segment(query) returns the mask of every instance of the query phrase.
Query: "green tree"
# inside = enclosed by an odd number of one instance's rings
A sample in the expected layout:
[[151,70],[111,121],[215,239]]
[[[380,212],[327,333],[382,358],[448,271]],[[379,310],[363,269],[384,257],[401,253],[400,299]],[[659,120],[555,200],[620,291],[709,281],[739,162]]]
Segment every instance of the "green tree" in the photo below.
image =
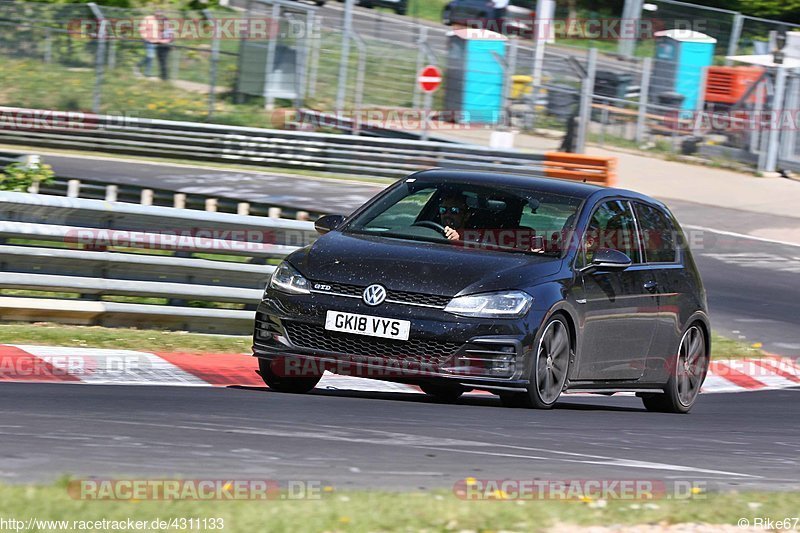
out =
[[800,22],[800,0],[785,0],[781,1],[773,0],[739,0],[737,9],[744,14],[766,18],[773,18],[788,22]]

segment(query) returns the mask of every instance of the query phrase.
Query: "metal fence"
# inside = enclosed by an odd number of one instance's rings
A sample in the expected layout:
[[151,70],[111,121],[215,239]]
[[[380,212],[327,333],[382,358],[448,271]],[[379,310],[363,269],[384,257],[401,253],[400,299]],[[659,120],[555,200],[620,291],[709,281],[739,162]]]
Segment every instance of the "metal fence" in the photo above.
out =
[[268,278],[281,258],[299,247],[313,242],[317,236],[310,222],[258,217],[33,194],[0,192],[0,314],[3,320],[61,321],[67,323],[147,327],[241,334],[251,333],[254,311]]
[[[106,114],[267,127],[282,123],[277,115],[266,109],[272,100],[281,105],[303,104],[319,111],[351,112],[365,109],[396,110],[422,109],[423,101],[415,77],[423,64],[447,65],[449,28],[422,25],[412,19],[359,9],[356,28],[351,35],[347,65],[343,71],[343,36],[340,20],[317,17],[313,5],[283,0],[252,0],[244,12],[166,12],[166,16],[184,19],[273,16],[278,3],[278,38],[274,44],[237,39],[177,39],[167,55],[169,84],[151,79],[159,67],[155,58],[147,73],[146,50],[140,38],[100,40],[71,30],[75,20],[142,18],[148,11],[70,4],[41,4],[0,0],[0,59],[5,81],[3,95],[6,104],[47,109],[101,110]],[[579,117],[573,145],[580,152],[587,141],[630,147],[656,147],[667,152],[678,152],[693,133],[672,126],[682,106],[659,98],[665,75],[646,60],[655,54],[654,39],[621,42],[622,54],[610,42],[599,42],[597,52],[590,52],[591,41],[572,38],[547,45],[528,39],[511,39],[503,66],[504,89],[498,128],[509,128],[568,140],[569,126]],[[674,0],[655,0],[644,5],[640,0],[628,0],[627,15],[657,18],[665,25],[690,20],[703,21],[706,32],[718,40],[715,52],[719,64],[727,54],[754,51],[767,37],[769,30],[793,25],[745,16],[730,10],[703,7]],[[287,28],[298,28],[291,6],[305,14],[304,31],[293,35]],[[434,109],[447,112],[443,90],[435,94]],[[280,70],[280,65],[288,62],[300,70]],[[269,58],[277,73],[267,77]],[[261,89],[244,88],[261,79]],[[253,97],[269,89],[270,98]],[[288,86],[268,78],[291,80]],[[605,82],[615,77],[615,88]],[[291,62],[292,53],[303,60]],[[253,75],[242,78],[243,69]]]
[[[677,0],[648,0],[646,4],[638,3],[634,9],[639,9],[640,17],[657,21],[658,26],[667,29],[675,28],[695,30],[717,39],[715,54],[719,62],[724,62],[724,56],[764,53],[772,52],[766,48],[770,31],[787,31],[793,29],[800,29],[800,24],[745,15],[738,11],[694,4]],[[652,38],[636,42],[635,54],[641,57],[653,56]],[[627,0],[626,3],[637,3],[639,0]]]
[[[512,172],[529,175],[542,175],[544,154],[494,149],[463,144],[392,139],[384,139],[320,133],[261,129],[102,115],[82,116],[79,127],[68,129],[38,128],[33,120],[33,127],[0,128],[0,142],[5,143],[184,159],[279,167],[333,173],[398,179],[416,171],[435,167]],[[42,115],[40,110],[0,108],[0,113],[34,117]]]

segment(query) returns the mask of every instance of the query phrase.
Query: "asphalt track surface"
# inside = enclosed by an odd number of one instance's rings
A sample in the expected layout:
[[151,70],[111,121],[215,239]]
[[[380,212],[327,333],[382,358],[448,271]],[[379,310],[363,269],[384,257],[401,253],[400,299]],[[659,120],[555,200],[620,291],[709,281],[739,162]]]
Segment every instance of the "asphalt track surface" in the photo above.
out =
[[417,489],[448,488],[467,477],[482,479],[639,479],[703,483],[707,490],[754,489],[800,490],[800,389],[702,396],[689,416],[645,412],[636,397],[565,398],[551,411],[503,408],[495,397],[468,398],[451,405],[434,403],[422,395],[317,391],[307,395],[288,395],[259,388],[239,389],[144,387],[0,383],[0,436],[3,457],[0,480],[13,483],[33,480],[48,481],[66,473],[78,476],[188,477],[198,479],[263,479],[323,481],[339,490],[351,488]]
[[[483,479],[635,479],[704,482],[709,489],[800,489],[800,389],[702,396],[689,416],[647,413],[635,397],[565,397],[552,412],[502,408],[495,397],[464,398],[456,405],[437,404],[420,395],[322,390],[303,396],[278,394],[261,388],[190,388],[0,383],[0,479],[7,482],[50,481],[65,473],[80,476],[123,476],[321,480],[339,489],[376,487],[390,489],[447,488],[468,476]],[[792,355],[800,353],[800,320],[794,258],[800,257],[797,247],[718,233],[742,231],[742,219],[751,227],[794,227],[796,220],[671,201],[670,205],[684,225],[716,230],[703,232],[703,246],[694,251],[708,290],[715,329],[750,342],[762,342],[767,350]],[[327,211],[349,211],[380,189],[370,185],[284,176],[265,180],[258,173],[48,157],[62,176],[67,164],[87,178],[105,177],[145,185],[151,180],[162,188],[192,187],[199,192],[248,199],[254,193],[304,207],[310,198]],[[774,260],[742,260],[741,254],[766,254]]]
[[[687,230],[700,234],[694,254],[706,286],[714,329],[729,337],[751,343],[761,343],[765,350],[781,355],[800,356],[800,315],[797,311],[800,293],[797,277],[800,272],[800,246],[765,242],[744,236],[727,235],[723,232],[742,234],[762,228],[790,228],[798,226],[797,219],[739,211],[674,200],[665,200]],[[381,190],[382,186],[351,181],[188,166],[48,155],[47,160],[59,176],[129,184],[292,207],[330,213],[349,213]]]

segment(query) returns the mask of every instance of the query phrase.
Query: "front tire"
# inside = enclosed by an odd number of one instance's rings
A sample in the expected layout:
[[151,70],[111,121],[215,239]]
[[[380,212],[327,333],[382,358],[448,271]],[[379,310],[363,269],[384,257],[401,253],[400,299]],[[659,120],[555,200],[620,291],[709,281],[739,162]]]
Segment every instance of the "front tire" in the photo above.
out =
[[669,413],[684,414],[689,412],[696,400],[708,370],[710,359],[707,353],[707,347],[704,330],[698,325],[693,323],[686,331],[682,337],[675,363],[675,368],[671,375],[663,393],[652,394],[648,393],[639,394],[647,411]]
[[306,393],[314,389],[322,377],[321,374],[317,375],[297,377],[293,376],[286,376],[284,372],[279,371],[280,367],[288,368],[285,358],[281,357],[270,360],[259,358],[259,374],[264,382],[270,389],[278,392],[299,394]]
[[542,409],[551,409],[559,398],[566,382],[572,351],[572,345],[567,324],[564,318],[558,315],[551,318],[542,329],[542,333],[538,340],[531,367],[530,382],[527,393],[501,393],[500,398],[503,405],[509,407],[522,407]]

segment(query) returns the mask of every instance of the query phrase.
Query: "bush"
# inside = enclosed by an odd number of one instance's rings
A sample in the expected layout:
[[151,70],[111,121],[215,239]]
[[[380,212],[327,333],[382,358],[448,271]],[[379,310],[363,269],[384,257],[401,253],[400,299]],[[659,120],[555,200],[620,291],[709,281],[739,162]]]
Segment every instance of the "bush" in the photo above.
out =
[[44,183],[48,183],[53,180],[54,174],[50,165],[34,162],[25,164],[20,162],[10,164],[4,168],[3,173],[0,177],[0,190],[8,191],[27,192],[32,186]]

